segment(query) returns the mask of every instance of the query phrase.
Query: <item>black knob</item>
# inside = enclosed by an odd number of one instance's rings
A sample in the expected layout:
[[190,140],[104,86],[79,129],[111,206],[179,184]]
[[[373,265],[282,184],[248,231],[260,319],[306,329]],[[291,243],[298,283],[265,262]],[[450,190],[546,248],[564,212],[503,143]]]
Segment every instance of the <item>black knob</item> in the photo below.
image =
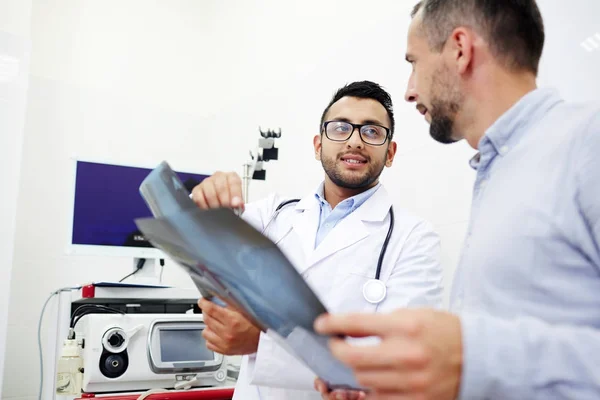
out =
[[124,374],[127,369],[128,365],[128,358],[126,353],[120,353],[118,354],[111,354],[105,357],[101,357],[100,370],[103,375],[109,378],[116,378]]
[[125,341],[125,340],[121,334],[117,333],[112,333],[108,339],[108,343],[114,348],[117,348],[121,346]]

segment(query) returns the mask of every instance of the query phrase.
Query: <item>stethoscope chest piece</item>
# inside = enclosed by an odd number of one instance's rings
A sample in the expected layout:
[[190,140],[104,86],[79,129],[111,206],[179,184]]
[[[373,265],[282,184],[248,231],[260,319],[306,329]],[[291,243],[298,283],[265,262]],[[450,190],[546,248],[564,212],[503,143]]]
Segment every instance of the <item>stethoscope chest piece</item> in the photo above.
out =
[[377,279],[371,279],[364,283],[363,290],[363,295],[366,301],[372,304],[377,304],[384,300],[386,293],[386,286],[381,280]]

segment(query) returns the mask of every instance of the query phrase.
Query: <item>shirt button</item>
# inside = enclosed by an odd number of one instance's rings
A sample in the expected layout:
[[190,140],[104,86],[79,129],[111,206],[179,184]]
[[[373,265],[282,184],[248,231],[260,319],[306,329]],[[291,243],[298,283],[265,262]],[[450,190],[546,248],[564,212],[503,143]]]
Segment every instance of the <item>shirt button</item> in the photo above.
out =
[[502,146],[500,150],[501,154],[506,154],[508,152],[509,148],[509,147],[505,145],[506,146]]

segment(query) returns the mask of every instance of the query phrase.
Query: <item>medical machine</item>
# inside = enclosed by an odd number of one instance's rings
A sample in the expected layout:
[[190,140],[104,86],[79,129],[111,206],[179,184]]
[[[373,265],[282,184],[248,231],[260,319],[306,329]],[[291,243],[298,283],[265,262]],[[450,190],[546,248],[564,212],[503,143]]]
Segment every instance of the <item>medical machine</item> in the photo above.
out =
[[[152,169],[145,166],[128,165],[82,160],[73,160],[72,202],[69,206],[71,218],[68,231],[67,246],[67,254],[80,255],[128,257],[132,259],[132,266],[135,273],[128,282],[155,284],[159,283],[158,272],[159,261],[165,258],[165,254],[151,245],[136,227],[134,219],[151,215],[144,201],[140,198],[138,190],[141,183]],[[176,172],[186,188],[189,191],[209,175],[187,172]]]
[[263,131],[259,126],[259,130],[261,137],[258,141],[258,146],[254,151],[250,151],[250,160],[243,165],[244,169],[242,178],[243,184],[243,198],[245,202],[248,202],[249,197],[249,184],[251,180],[266,180],[266,170],[264,170],[264,163],[269,161],[278,159],[278,148],[275,147],[275,139],[280,138],[281,136],[281,128],[276,132],[272,130]]
[[75,324],[76,337],[82,348],[83,368],[82,390],[86,393],[109,393],[129,391],[140,391],[152,389],[187,389],[199,387],[218,387],[226,385],[227,375],[227,363],[225,357],[208,349],[202,335],[205,325],[201,314],[143,314],[93,313],[83,315]]

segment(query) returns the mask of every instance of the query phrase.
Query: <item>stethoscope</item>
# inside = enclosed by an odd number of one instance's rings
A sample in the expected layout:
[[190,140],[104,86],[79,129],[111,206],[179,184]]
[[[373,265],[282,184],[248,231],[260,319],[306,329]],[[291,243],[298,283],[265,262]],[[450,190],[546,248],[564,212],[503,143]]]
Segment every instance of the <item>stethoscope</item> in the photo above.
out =
[[[389,213],[390,215],[390,221],[388,231],[379,255],[375,277],[374,279],[369,279],[363,286],[363,296],[366,301],[372,304],[377,304],[381,302],[385,299],[387,292],[386,286],[380,279],[381,270],[387,247],[393,233],[394,221],[394,216],[393,207],[390,207]],[[263,234],[267,229],[273,220],[274,221],[280,212],[286,205],[301,201],[298,199],[292,199],[290,200],[284,201],[277,206],[273,214],[263,229]]]

